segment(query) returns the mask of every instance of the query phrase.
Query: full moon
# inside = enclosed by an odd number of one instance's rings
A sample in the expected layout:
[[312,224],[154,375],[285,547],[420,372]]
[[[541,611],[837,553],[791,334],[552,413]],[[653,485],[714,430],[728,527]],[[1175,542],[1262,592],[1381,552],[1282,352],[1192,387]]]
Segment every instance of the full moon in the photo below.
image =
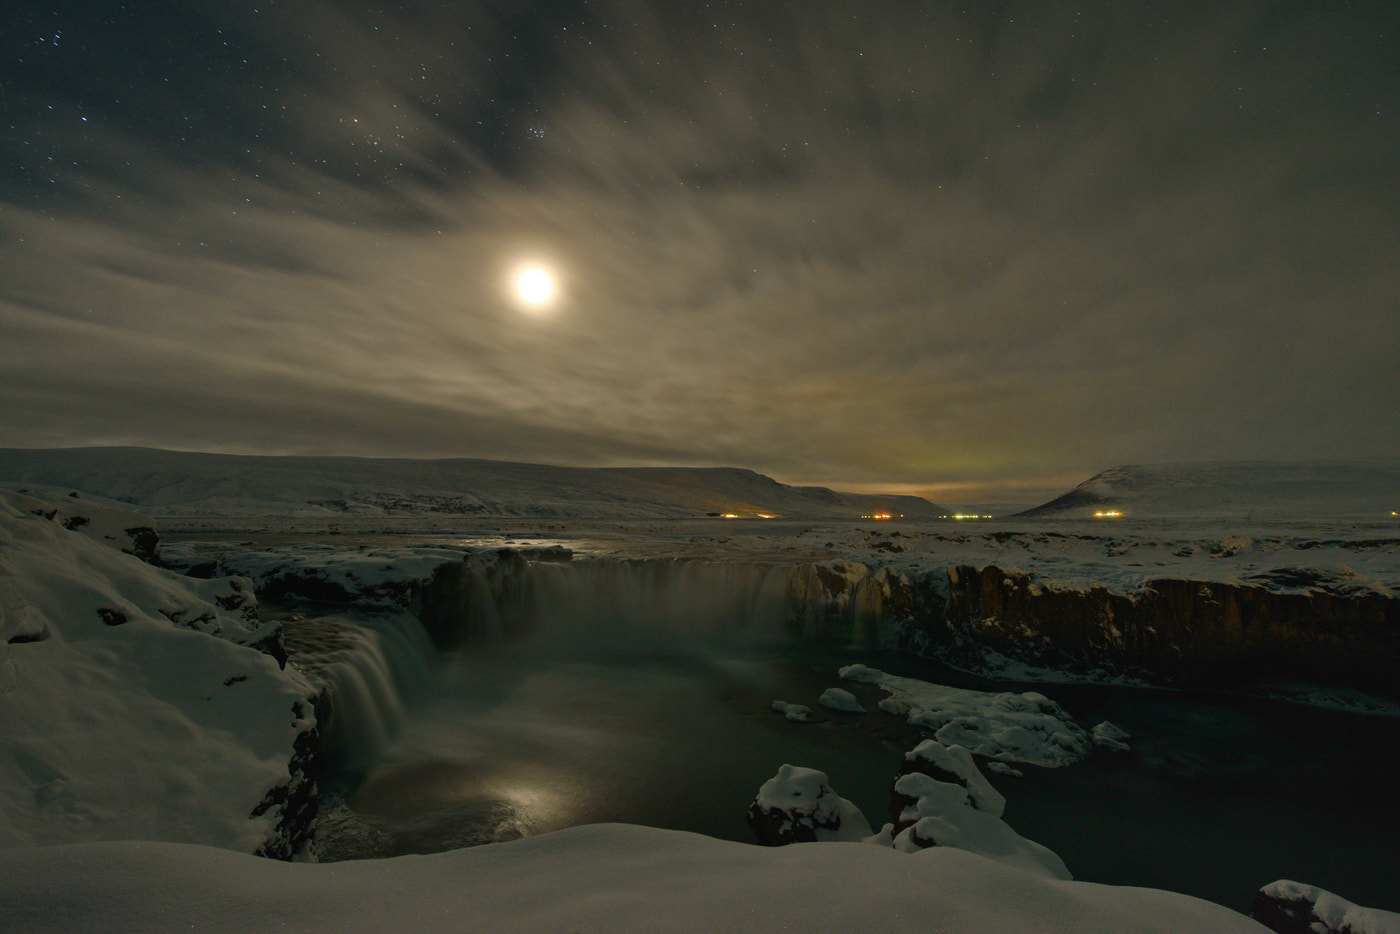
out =
[[534,308],[541,308],[550,304],[556,295],[557,289],[555,277],[551,271],[539,265],[530,265],[519,269],[515,274],[513,283],[516,296],[524,305]]

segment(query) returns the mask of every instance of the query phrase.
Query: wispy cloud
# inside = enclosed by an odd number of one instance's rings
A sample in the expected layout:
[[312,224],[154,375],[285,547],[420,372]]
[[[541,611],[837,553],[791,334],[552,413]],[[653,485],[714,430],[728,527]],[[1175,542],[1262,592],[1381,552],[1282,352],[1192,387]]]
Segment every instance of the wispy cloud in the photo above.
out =
[[[1365,12],[1247,3],[1177,8],[1150,16],[1146,7],[1007,4],[981,16],[901,3],[741,4],[720,14],[700,6],[620,2],[466,9],[452,16],[353,14],[300,3],[291,19],[201,22],[195,34],[248,52],[249,72],[221,64],[227,85],[169,90],[139,116],[80,87],[42,113],[36,84],[12,96],[10,154],[37,143],[70,157],[41,187],[42,159],[23,162],[0,221],[1,444],[128,442],[192,448],[493,456],[572,463],[737,463],[805,481],[857,484],[1023,483],[1128,461],[1396,452],[1374,430],[1400,403],[1396,356],[1395,84],[1379,81],[1386,52]],[[564,295],[550,316],[522,316],[505,293],[506,270],[528,255],[558,268]],[[154,39],[112,84],[151,87],[162,64],[188,77],[203,47],[170,51]],[[205,137],[177,144],[181,111],[196,112]]]

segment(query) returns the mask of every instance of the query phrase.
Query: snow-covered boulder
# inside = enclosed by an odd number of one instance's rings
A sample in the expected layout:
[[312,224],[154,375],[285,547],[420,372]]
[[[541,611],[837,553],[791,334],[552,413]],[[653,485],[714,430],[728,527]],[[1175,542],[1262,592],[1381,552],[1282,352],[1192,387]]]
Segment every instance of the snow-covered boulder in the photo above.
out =
[[840,688],[827,688],[820,696],[818,702],[820,706],[836,711],[850,713],[865,713],[866,709],[852,693]]
[[832,841],[859,842],[871,836],[870,824],[856,806],[832,790],[825,772],[784,764],[775,776],[763,784],[748,811],[748,820],[760,842],[769,847],[803,842]]
[[1256,895],[1251,906],[1250,916],[1279,934],[1400,934],[1400,914],[1356,905],[1326,890],[1287,880],[1280,880],[1263,887]]
[[1004,813],[1005,797],[994,788],[978,768],[969,750],[960,746],[947,746],[935,740],[924,740],[906,754],[900,775],[919,773],[939,782],[958,785],[965,789],[970,806],[997,817]]
[[1131,734],[1109,721],[1103,721],[1092,728],[1091,735],[1095,746],[1112,751],[1125,752],[1131,750],[1127,740],[1131,738]]
[[888,829],[894,849],[909,853],[940,846],[967,850],[1014,867],[1058,879],[1072,878],[1058,855],[1039,844],[1021,837],[1001,819],[1006,799],[981,774],[967,749],[926,740],[906,755],[905,762],[892,790],[890,811],[892,824]]
[[790,703],[780,700],[775,700],[770,707],[776,712],[783,714],[787,720],[795,722],[809,722],[811,714],[810,706]]
[[276,628],[258,625],[247,581],[197,581],[151,566],[36,509],[32,498],[0,490],[0,847],[127,838],[193,842],[288,858],[309,839],[314,818],[314,785],[307,772],[315,743],[311,687],[304,677],[258,647],[276,646]]

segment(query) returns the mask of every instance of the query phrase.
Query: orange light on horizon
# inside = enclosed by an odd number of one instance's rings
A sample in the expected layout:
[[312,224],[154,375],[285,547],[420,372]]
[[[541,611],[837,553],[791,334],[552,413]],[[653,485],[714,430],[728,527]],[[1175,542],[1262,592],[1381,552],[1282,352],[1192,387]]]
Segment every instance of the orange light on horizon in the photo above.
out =
[[1115,518],[1123,516],[1120,510],[1099,510],[1094,513],[1094,518]]

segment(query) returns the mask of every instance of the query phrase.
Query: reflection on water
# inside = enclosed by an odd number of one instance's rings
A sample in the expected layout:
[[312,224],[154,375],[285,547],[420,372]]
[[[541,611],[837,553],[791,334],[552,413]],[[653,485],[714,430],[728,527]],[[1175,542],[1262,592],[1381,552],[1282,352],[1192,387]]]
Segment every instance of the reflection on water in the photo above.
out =
[[[819,769],[878,826],[885,818],[891,777],[919,735],[892,716],[826,714],[814,705],[820,690],[837,684],[836,668],[857,658],[817,649],[775,645],[760,652],[656,651],[643,657],[578,657],[523,650],[451,658],[438,695],[418,705],[397,740],[374,763],[322,831],[323,859],[433,851],[512,839],[588,822],[625,821],[753,842],[743,814],[759,786],[785,762]],[[1061,770],[1021,766],[1024,778],[989,775],[1008,800],[1006,818],[1018,832],[1057,851],[1078,879],[1174,889],[1243,909],[1257,887],[1281,877],[1308,882],[1371,906],[1400,911],[1400,869],[1392,849],[1400,808],[1393,790],[1393,765],[1400,757],[1400,720],[1340,714],[1268,702],[1134,690],[1038,685],[1086,725],[1108,718],[1132,732],[1130,754],[1101,753]],[[861,654],[859,659],[899,674],[994,690],[1007,689],[915,660]],[[769,711],[774,698],[813,705],[821,722],[794,724]],[[882,693],[871,686],[846,684],[872,708]]]
[[821,689],[836,684],[837,659],[825,652],[814,658],[792,648],[775,648],[770,655],[675,651],[638,657],[557,658],[505,650],[485,656],[461,655],[450,659],[440,695],[418,706],[398,737],[346,798],[353,815],[341,815],[324,837],[323,858],[348,858],[443,849],[442,841],[485,842],[541,833],[582,823],[619,821],[688,830],[751,843],[744,813],[758,787],[786,761],[828,768],[841,793],[877,816],[884,812],[890,781],[904,750],[914,745],[915,733],[892,718],[834,716],[824,722],[793,725],[768,709],[776,697],[813,704]]

